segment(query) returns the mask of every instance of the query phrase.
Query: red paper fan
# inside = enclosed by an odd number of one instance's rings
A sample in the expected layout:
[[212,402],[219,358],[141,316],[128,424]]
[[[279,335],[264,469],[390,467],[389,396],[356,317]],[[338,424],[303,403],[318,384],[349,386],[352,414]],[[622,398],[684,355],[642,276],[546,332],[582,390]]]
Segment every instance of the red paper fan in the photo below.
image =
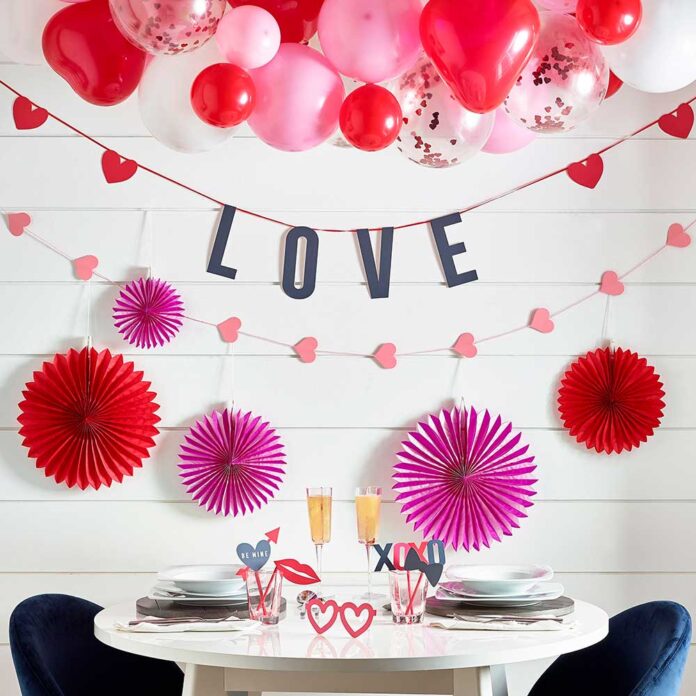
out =
[[645,359],[630,351],[621,349],[613,350],[607,348],[590,352],[576,361],[564,375],[558,397],[559,411],[564,425],[579,442],[598,452],[617,453],[640,446],[659,426],[662,415],[664,391],[659,377]]
[[125,362],[121,355],[112,356],[108,349],[98,353],[94,348],[86,348],[81,351],[71,350],[66,354],[58,354],[33,375],[34,381],[28,383],[23,394],[25,399],[19,406],[22,412],[18,419],[22,426],[19,432],[31,458],[36,459],[36,466],[45,470],[45,474],[72,487],[77,484],[83,490],[89,486],[97,489],[103,484],[110,487],[112,480],[122,481],[123,477],[132,475],[134,468],[140,467],[154,445],[153,436],[159,432],[155,425],[160,419],[155,413],[160,408],[154,401],[156,394],[149,390],[150,383],[142,380],[143,373],[135,371],[133,362]]

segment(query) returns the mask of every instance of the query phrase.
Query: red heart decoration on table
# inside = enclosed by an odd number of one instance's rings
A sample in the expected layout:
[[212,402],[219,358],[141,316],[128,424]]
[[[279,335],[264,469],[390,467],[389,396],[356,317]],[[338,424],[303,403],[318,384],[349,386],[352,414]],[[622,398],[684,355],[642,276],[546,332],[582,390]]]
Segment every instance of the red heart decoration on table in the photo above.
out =
[[377,363],[384,369],[391,369],[395,367],[397,363],[396,354],[396,346],[392,343],[386,343],[379,346],[372,356]]
[[15,125],[18,130],[28,130],[37,128],[44,124],[48,117],[48,112],[43,108],[35,106],[30,100],[23,96],[18,96],[13,103],[13,117]]
[[689,136],[694,124],[694,113],[692,107],[688,104],[682,104],[673,112],[662,116],[658,121],[658,125],[663,132],[674,137],[685,139]]
[[91,279],[94,271],[97,267],[99,262],[97,257],[93,255],[88,255],[77,258],[72,261],[75,275],[78,279],[86,281]]
[[103,173],[107,183],[111,184],[123,182],[133,177],[137,170],[138,166],[136,162],[128,159],[124,159],[116,152],[112,150],[108,150],[103,153],[101,163]]
[[217,325],[219,333],[223,341],[229,343],[233,343],[237,341],[239,336],[239,330],[242,324],[241,320],[236,317],[232,317]]
[[[357,638],[369,629],[377,613],[374,607],[368,603],[364,603],[358,606],[351,602],[344,602],[340,609],[340,615],[341,621],[345,629],[353,638]],[[352,612],[353,616],[352,620],[358,622],[356,629],[350,624],[351,619],[347,616],[347,612]],[[364,619],[359,618],[364,612],[366,615]]]
[[680,248],[684,248],[689,246],[691,242],[691,238],[682,225],[678,223],[674,223],[668,228],[666,245]]
[[31,224],[31,218],[26,212],[22,212],[18,213],[11,213],[7,215],[7,222],[10,233],[14,236],[19,237],[24,233],[26,227]]
[[531,328],[542,333],[549,333],[553,331],[555,327],[555,325],[550,316],[549,310],[545,308],[539,308],[534,311],[529,325]]
[[[307,616],[311,625],[318,634],[322,634],[330,629],[337,620],[339,613],[339,607],[335,600],[329,600],[325,602],[316,598],[311,600],[306,604]],[[320,624],[317,617],[320,613],[323,617],[327,611],[330,611],[326,623]],[[314,609],[318,610],[316,613]]]
[[305,337],[293,346],[293,349],[300,360],[305,363],[311,363],[315,361],[316,357],[316,350],[318,346],[318,342],[316,338],[310,337]]
[[600,284],[600,292],[608,295],[615,296],[623,294],[625,287],[623,283],[618,277],[615,271],[607,271],[603,273]]
[[452,346],[452,350],[463,357],[472,358],[476,356],[478,352],[473,334],[469,333],[463,333],[458,338],[454,345]]
[[420,21],[420,34],[424,50],[459,102],[466,108],[476,113],[490,112],[503,103],[531,55],[540,33],[540,15],[531,0],[431,0],[423,8]]
[[603,175],[604,167],[603,161],[600,155],[596,154],[592,154],[586,160],[570,164],[566,169],[567,173],[571,180],[580,185],[592,189],[594,189]]

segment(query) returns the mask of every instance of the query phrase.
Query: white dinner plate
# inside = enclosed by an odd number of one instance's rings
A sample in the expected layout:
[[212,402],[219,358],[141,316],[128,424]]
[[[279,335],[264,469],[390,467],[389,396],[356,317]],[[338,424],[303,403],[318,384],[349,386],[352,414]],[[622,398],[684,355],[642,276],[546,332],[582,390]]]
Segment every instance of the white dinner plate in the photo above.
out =
[[443,588],[439,588],[436,592],[436,598],[445,602],[449,602],[460,605],[464,604],[473,607],[492,607],[510,608],[531,606],[541,602],[556,599],[563,594],[563,586],[554,582],[555,587],[554,591],[532,597],[521,595],[523,596],[483,597],[479,596],[474,598],[464,597],[446,592]]
[[444,589],[448,594],[468,600],[486,599],[517,599],[521,600],[554,599],[561,596],[564,591],[563,585],[559,583],[548,582],[540,583],[526,592],[518,594],[512,595],[507,594],[493,595],[482,594],[474,592],[467,592],[465,587],[462,583],[454,581],[440,582],[439,587]]
[[445,574],[448,580],[460,582],[468,593],[479,595],[514,595],[519,596],[541,582],[549,581],[553,576],[553,571],[549,566],[527,565],[473,565],[469,566],[457,565],[446,569]]
[[166,569],[158,574],[158,581],[171,582],[186,593],[195,593],[199,595],[220,595],[233,593],[239,591],[244,585],[244,579],[237,574],[242,565],[199,565],[177,566]]
[[167,582],[158,582],[152,589],[162,594],[167,594],[179,597],[179,596],[196,598],[221,599],[237,599],[235,598],[246,596],[246,586],[244,585],[231,592],[193,592],[184,590],[173,583]]

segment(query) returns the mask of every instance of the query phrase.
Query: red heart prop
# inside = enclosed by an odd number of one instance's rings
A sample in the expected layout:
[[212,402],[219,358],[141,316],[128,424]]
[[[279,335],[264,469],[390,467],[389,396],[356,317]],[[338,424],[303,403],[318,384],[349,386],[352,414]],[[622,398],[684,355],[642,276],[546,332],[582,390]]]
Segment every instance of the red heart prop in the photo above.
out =
[[23,96],[18,96],[13,103],[13,117],[17,130],[28,130],[37,128],[44,124],[48,117],[48,112],[43,108],[34,106],[31,101]]
[[663,132],[674,137],[685,139],[689,136],[694,124],[694,113],[692,107],[688,104],[681,104],[675,112],[663,115],[658,121],[658,125]]
[[[315,631],[320,635],[327,631],[332,627],[339,615],[339,607],[335,600],[329,600],[325,602],[316,598],[309,601],[306,606],[308,619]],[[324,615],[327,610],[331,612],[327,621],[322,626],[318,621],[314,611],[315,607],[318,611],[316,613]]]
[[539,15],[531,0],[430,0],[422,11],[420,23],[421,40],[425,51],[460,103],[469,110],[478,113],[490,112],[503,103],[531,55],[540,33]]
[[7,215],[7,222],[9,231],[13,236],[18,237],[24,233],[26,227],[31,224],[31,218],[26,212],[22,212],[18,213],[11,213]]
[[592,154],[584,161],[570,164],[566,169],[567,173],[571,180],[580,185],[592,189],[594,189],[603,175],[604,165],[601,156],[597,154]]
[[[357,638],[369,629],[377,613],[374,607],[368,603],[364,603],[358,606],[351,602],[345,602],[340,609],[340,615],[341,621],[345,629],[353,638]],[[367,612],[365,619],[360,623],[356,629],[352,627],[346,614],[347,611],[352,611],[355,619],[359,621],[362,613]]]
[[85,100],[96,105],[108,106],[120,103],[133,93],[140,81],[145,67],[146,54],[128,41],[116,27],[109,8],[109,0],[91,0],[72,4],[57,12],[49,21],[44,29],[42,44],[45,58],[54,71],[64,78],[76,93]]
[[101,162],[103,173],[107,183],[111,184],[123,182],[133,177],[137,170],[138,166],[136,162],[132,160],[124,159],[116,152],[112,150],[106,150],[102,156]]

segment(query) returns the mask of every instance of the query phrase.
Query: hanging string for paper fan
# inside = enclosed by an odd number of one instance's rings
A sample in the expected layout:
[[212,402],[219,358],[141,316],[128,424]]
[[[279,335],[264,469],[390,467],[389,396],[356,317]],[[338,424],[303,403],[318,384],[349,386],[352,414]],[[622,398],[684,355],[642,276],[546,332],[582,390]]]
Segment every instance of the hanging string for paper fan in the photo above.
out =
[[133,474],[134,468],[142,467],[142,460],[149,457],[149,449],[155,445],[153,438],[159,432],[155,425],[160,419],[155,412],[160,408],[154,401],[156,394],[149,390],[151,384],[143,380],[143,373],[134,369],[134,364],[106,350],[98,352],[91,347],[55,355],[53,362],[46,362],[26,386],[18,417],[23,444],[29,449],[28,455],[36,460],[36,465],[59,482],[84,489],[90,486],[96,489]]
[[659,425],[663,412],[665,392],[659,376],[647,361],[629,350],[605,348],[590,352],[573,363],[562,379],[558,397],[559,412],[564,425],[577,441],[598,452],[617,453],[637,447],[651,436]]
[[528,445],[521,443],[521,434],[513,432],[511,424],[504,424],[500,416],[493,418],[487,410],[481,415],[473,408],[455,408],[432,414],[403,442],[393,477],[396,481],[393,487],[397,492],[396,501],[402,503],[402,513],[424,537],[439,539],[455,548],[478,549],[513,533],[511,529],[519,527],[518,520],[527,516],[525,509],[533,505],[535,479],[530,477],[536,468],[533,456],[528,454]]
[[238,516],[253,512],[274,497],[284,476],[286,463],[283,447],[279,437],[270,425],[249,413],[227,409],[221,411],[214,411],[194,424],[187,435],[180,451],[180,476],[189,493],[203,507],[218,514]]
[[132,281],[125,286],[116,301],[113,311],[114,325],[127,342],[141,348],[151,348],[162,346],[172,340],[180,330],[184,313],[184,306],[180,296],[168,282],[148,277]]

